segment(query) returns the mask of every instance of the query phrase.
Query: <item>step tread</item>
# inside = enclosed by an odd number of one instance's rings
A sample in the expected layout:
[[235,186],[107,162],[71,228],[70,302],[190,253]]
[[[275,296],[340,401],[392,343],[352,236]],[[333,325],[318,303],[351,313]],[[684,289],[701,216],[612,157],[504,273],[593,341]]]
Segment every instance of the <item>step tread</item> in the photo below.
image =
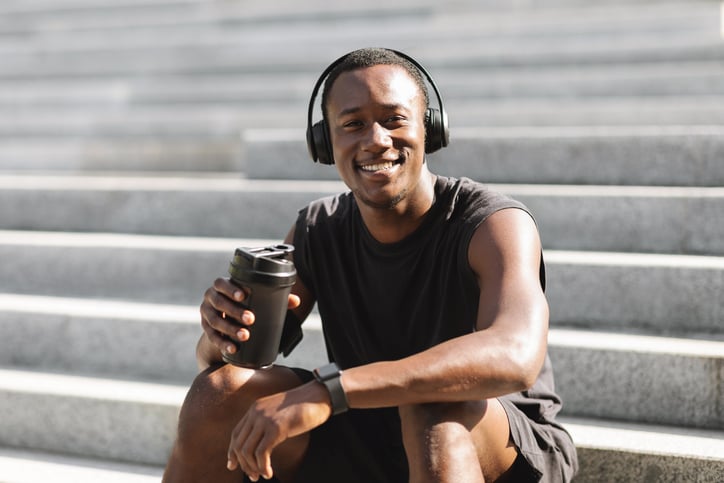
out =
[[23,230],[0,230],[0,246],[4,245],[8,246],[17,245],[31,247],[81,247],[125,248],[174,251],[179,250],[185,251],[194,250],[229,253],[231,247],[244,246],[262,246],[279,243],[279,239],[245,238],[236,238],[152,235],[123,233],[108,233]]
[[[128,248],[141,250],[182,251],[229,252],[230,247],[243,246],[262,246],[279,243],[278,239],[177,236],[112,233],[8,230],[0,230],[0,246],[49,247],[71,247],[78,248],[87,247]],[[724,268],[724,256],[644,253],[545,249],[544,254],[546,262],[550,264],[581,264],[586,265],[642,267],[720,269]]]
[[[78,232],[28,230],[0,230],[0,246],[55,247],[122,247],[143,250],[196,250],[212,252],[228,252],[230,247],[243,246],[261,246],[279,243],[280,239],[254,238],[237,238],[115,233]],[[561,250],[545,249],[544,254],[547,263],[562,264],[576,264],[610,266],[634,266],[643,267],[720,269],[724,268],[724,256],[668,254],[582,250]]]
[[159,467],[62,455],[33,450],[28,450],[0,447],[0,481],[7,483],[36,483],[40,481],[51,481],[61,483],[156,483],[160,480],[163,470]]
[[100,400],[108,400],[169,406],[179,406],[183,400],[187,391],[187,387],[182,385],[166,383],[116,379],[73,374],[63,374],[15,368],[0,368],[0,390],[7,392],[42,395],[67,396],[78,398]]
[[549,344],[553,346],[635,353],[662,354],[690,356],[724,360],[724,340],[706,340],[680,337],[660,336],[593,330],[551,328],[549,332]]
[[[0,312],[5,312],[62,315],[72,317],[112,318],[117,319],[142,320],[155,323],[198,323],[198,307],[194,305],[170,304],[124,301],[109,299],[97,299],[6,293],[0,293]],[[636,352],[655,354],[672,354],[720,359],[724,359],[724,340],[719,340],[653,335],[585,329],[574,329],[562,327],[552,327],[549,332],[549,344],[554,346],[613,351]],[[318,314],[314,311],[304,323],[305,330],[321,330],[321,321]]]
[[572,436],[577,447],[583,447],[656,454],[672,456],[694,457],[719,461],[724,461],[724,431],[672,427],[634,423],[628,423],[569,417],[563,417],[559,419]]
[[[724,431],[695,429],[570,417],[561,417],[561,422],[569,429],[576,444],[584,447],[713,459],[724,462]],[[180,406],[187,390],[187,386],[110,379],[95,377],[56,374],[43,372],[13,369],[0,369],[0,387],[3,391],[57,395],[106,400],[136,401],[146,403]]]
[[[193,192],[206,191],[217,192],[242,191],[288,193],[310,193],[327,191],[334,193],[348,190],[342,181],[322,180],[247,179],[229,176],[215,177],[208,176],[198,177],[174,175],[160,176],[134,175],[130,173],[114,176],[104,174],[92,175],[66,174],[0,173],[0,190],[14,191],[29,190],[86,191],[186,191]],[[623,196],[641,198],[720,198],[724,197],[724,187],[714,186],[658,186],[528,184],[486,183],[492,189],[514,195],[529,195],[619,197]]]

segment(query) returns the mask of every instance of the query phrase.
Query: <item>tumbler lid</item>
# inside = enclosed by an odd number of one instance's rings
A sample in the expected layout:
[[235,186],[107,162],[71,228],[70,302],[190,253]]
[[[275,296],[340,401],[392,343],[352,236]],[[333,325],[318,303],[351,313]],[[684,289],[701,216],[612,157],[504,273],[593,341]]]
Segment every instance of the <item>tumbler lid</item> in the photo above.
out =
[[229,268],[229,272],[232,278],[241,281],[251,282],[272,283],[278,285],[292,285],[296,279],[296,272],[293,262],[287,258],[295,250],[292,244],[278,244],[264,247],[248,248],[237,248]]

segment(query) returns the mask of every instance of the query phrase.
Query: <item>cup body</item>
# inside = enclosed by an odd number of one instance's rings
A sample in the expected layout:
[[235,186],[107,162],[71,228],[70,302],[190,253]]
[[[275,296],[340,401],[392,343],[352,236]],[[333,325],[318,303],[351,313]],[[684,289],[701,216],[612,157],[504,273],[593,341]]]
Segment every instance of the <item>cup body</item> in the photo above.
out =
[[255,248],[238,248],[230,264],[229,271],[232,283],[246,291],[246,298],[243,305],[255,314],[255,323],[247,327],[251,336],[246,342],[232,341],[236,346],[236,352],[222,354],[225,361],[238,366],[258,369],[268,367],[274,363],[278,354],[288,306],[288,296],[297,277],[293,262],[287,258],[293,252],[293,246],[284,244]]

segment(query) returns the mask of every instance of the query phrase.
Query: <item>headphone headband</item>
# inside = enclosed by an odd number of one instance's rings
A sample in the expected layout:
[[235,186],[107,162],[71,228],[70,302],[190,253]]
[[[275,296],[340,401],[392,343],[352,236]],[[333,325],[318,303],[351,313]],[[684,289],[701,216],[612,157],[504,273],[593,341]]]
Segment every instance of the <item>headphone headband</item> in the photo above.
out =
[[[310,156],[315,161],[324,164],[334,164],[328,128],[324,119],[313,125],[313,118],[314,104],[319,90],[333,69],[334,69],[353,53],[351,52],[338,58],[325,69],[315,83],[309,103],[307,121],[307,144]],[[425,115],[425,124],[426,132],[425,153],[431,153],[449,144],[449,131],[447,117],[441,95],[432,77],[423,66],[410,56],[399,51],[391,49],[385,49],[408,61],[423,74],[435,93],[439,109],[428,108]]]

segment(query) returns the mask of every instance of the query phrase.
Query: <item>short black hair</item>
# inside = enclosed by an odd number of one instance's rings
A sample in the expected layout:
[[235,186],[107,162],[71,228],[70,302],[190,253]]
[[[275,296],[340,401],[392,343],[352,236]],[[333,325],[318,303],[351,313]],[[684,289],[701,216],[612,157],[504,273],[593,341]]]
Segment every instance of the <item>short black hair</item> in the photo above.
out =
[[322,112],[324,119],[328,119],[326,110],[329,93],[334,83],[341,74],[359,69],[371,67],[378,65],[397,65],[405,69],[418,86],[423,95],[425,108],[429,107],[429,93],[423,76],[419,69],[411,62],[390,49],[380,48],[363,48],[347,54],[343,60],[330,71],[325,82],[321,100]]

